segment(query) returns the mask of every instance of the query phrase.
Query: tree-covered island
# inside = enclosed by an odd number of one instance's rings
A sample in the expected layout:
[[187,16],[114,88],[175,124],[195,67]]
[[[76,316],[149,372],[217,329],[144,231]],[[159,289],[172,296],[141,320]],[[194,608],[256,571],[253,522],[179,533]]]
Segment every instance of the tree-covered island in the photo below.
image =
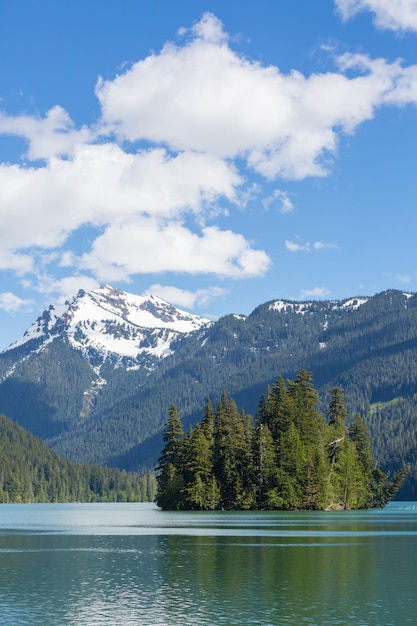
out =
[[302,510],[361,509],[382,507],[394,497],[409,471],[406,465],[389,479],[378,467],[373,455],[368,431],[359,413],[348,423],[348,413],[342,388],[336,387],[329,391],[330,399],[325,416],[318,410],[319,400],[309,371],[301,370],[294,380],[285,382],[281,377],[260,401],[255,419],[237,408],[236,403],[223,392],[216,408],[207,400],[203,419],[185,434],[180,416],[175,403],[170,406],[164,436],[164,447],[158,460],[157,477],[158,488],[156,502],[162,509],[200,510],[263,509]]

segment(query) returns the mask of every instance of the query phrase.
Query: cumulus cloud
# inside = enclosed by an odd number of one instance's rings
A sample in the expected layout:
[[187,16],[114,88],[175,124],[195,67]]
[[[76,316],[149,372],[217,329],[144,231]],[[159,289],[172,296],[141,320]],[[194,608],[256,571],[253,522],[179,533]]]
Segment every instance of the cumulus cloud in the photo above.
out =
[[[179,42],[166,44],[159,53],[153,53],[127,68],[112,79],[97,81],[96,90],[102,114],[93,126],[76,128],[69,114],[57,104],[42,116],[0,114],[0,132],[26,139],[28,164],[0,164],[1,269],[8,268],[22,276],[38,270],[35,259],[54,250],[60,271],[72,269],[78,285],[82,276],[93,282],[128,281],[136,274],[170,272],[213,274],[237,279],[264,275],[272,265],[268,254],[238,232],[214,224],[215,218],[244,205],[246,199],[261,194],[262,179],[296,179],[327,175],[342,133],[354,133],[361,123],[372,118],[379,106],[417,103],[417,66],[404,67],[400,60],[393,63],[360,55],[346,54],[335,59],[335,71],[306,76],[296,70],[285,74],[276,66],[265,66],[235,52],[221,21],[209,12],[189,29],[181,29]],[[294,210],[290,194],[277,188],[263,203],[284,213]],[[66,243],[88,225],[95,233],[80,252],[65,250]],[[288,251],[317,250],[335,246],[319,242],[303,244],[286,241]],[[52,288],[53,283],[38,281],[38,290]],[[67,290],[63,282],[56,281],[55,288],[60,294]],[[249,180],[254,170],[259,175],[255,184]],[[347,16],[348,2],[338,4]]]
[[168,44],[157,54],[150,55],[111,80],[99,80],[95,89],[101,105],[104,125],[123,139],[131,141],[144,140],[167,145],[174,150],[193,150],[212,153],[224,158],[243,157],[248,165],[268,179],[278,177],[301,179],[307,176],[323,176],[329,172],[329,157],[336,153],[340,132],[351,133],[364,121],[372,118],[377,107],[385,103],[387,94],[395,95],[398,80],[408,73],[398,64],[375,67],[368,64],[364,76],[357,64],[358,75],[350,77],[339,71],[305,76],[296,70],[284,75],[276,66],[264,66],[239,55],[232,50],[215,16],[206,13],[201,26],[193,29],[194,38],[180,46]]
[[348,19],[362,11],[368,11],[374,14],[374,20],[376,25],[381,28],[397,31],[417,31],[417,0],[335,0],[338,9],[344,19]]
[[227,294],[228,290],[217,286],[213,286],[206,289],[199,289],[195,291],[184,290],[173,286],[157,284],[152,284],[144,293],[144,295],[154,294],[177,306],[184,307],[188,309],[199,308],[204,308],[214,300]]
[[271,261],[264,251],[252,249],[244,237],[229,230],[223,231],[214,226],[202,227],[201,234],[192,232],[179,222],[162,222],[151,218],[143,217],[132,222],[114,223],[107,228],[103,234],[95,239],[91,252],[82,256],[80,260],[80,267],[91,272],[100,279],[121,280],[131,274],[159,273],[169,270],[173,272],[186,272],[190,274],[216,274],[220,276],[236,278],[254,277],[263,275],[270,266]]
[[171,157],[161,148],[128,154],[115,144],[106,144],[78,146],[71,158],[64,159],[57,157],[51,158],[46,166],[28,168],[17,165],[0,165],[0,185],[2,192],[0,203],[0,216],[5,244],[13,248],[25,248],[33,246],[51,248],[61,245],[69,234],[84,224],[105,225],[115,220],[131,219],[137,215],[149,215],[172,218],[188,212],[198,214],[203,211],[206,204],[211,205],[221,198],[233,200],[236,186],[241,181],[234,167],[213,155],[182,153]]
[[0,111],[0,133],[20,137],[28,141],[28,150],[25,155],[29,160],[48,159],[53,156],[70,154],[77,145],[91,141],[95,135],[94,131],[85,127],[77,131],[68,113],[58,105],[51,108],[46,114],[44,118],[27,115],[8,116]]
[[52,295],[56,304],[61,304],[73,296],[81,289],[88,291],[99,288],[100,284],[96,279],[79,273],[58,279],[46,273],[37,276],[36,283],[25,282],[25,288],[30,287],[46,297],[48,301]]
[[[351,70],[361,73],[361,80],[367,81],[368,89],[379,91],[378,102],[379,105],[403,105],[412,104],[417,106],[417,65],[415,65],[404,68],[400,60],[395,61],[391,63],[382,58],[373,59],[364,54],[357,54],[345,53],[337,59],[338,65],[342,71],[347,72]],[[364,111],[367,106],[365,102]]]
[[7,243],[2,241],[2,245],[0,248],[0,270],[5,269],[11,270],[19,276],[22,276],[34,270],[34,266],[33,258],[30,255],[17,252],[7,249]]
[[32,305],[34,301],[27,299],[23,299],[10,292],[4,292],[0,294],[0,309],[1,309],[9,313],[20,311],[26,309]]

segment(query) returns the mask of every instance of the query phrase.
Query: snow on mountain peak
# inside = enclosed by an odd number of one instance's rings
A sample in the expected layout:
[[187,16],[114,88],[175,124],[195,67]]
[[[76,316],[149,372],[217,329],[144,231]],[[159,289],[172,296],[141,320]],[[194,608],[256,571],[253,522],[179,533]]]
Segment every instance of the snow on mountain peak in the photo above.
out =
[[355,297],[349,299],[340,301],[336,300],[323,301],[321,304],[319,301],[307,301],[303,302],[284,300],[276,300],[269,305],[269,309],[274,311],[287,313],[289,312],[303,315],[314,308],[321,305],[324,309],[335,311],[344,310],[355,310],[367,302],[369,298],[365,297]]
[[37,340],[37,350],[58,336],[65,336],[73,347],[88,356],[92,351],[104,361],[109,357],[113,360],[124,358],[135,360],[142,354],[164,357],[171,352],[171,343],[181,335],[194,331],[212,322],[176,308],[155,295],[141,296],[128,293],[108,285],[104,285],[98,289],[88,292],[80,290],[77,295],[60,307],[50,306],[25,333],[23,337],[9,346],[7,350],[20,347],[32,340]]

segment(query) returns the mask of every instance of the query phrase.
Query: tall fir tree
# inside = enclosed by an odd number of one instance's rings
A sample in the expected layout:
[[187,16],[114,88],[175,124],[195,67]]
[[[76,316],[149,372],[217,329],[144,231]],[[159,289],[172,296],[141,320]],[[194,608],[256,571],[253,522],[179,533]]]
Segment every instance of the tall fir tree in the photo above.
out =
[[163,439],[165,445],[158,460],[157,475],[157,483],[158,487],[157,492],[156,501],[159,506],[164,509],[176,509],[183,508],[183,496],[182,492],[184,485],[182,466],[184,431],[182,422],[176,404],[171,404],[168,413],[168,419],[165,428]]
[[211,402],[207,400],[203,418],[185,437],[176,405],[171,405],[164,435],[165,445],[159,460],[158,475],[158,503],[162,508],[207,509],[323,509],[328,508],[347,509],[383,506],[396,494],[408,470],[407,466],[396,473],[391,480],[377,467],[372,453],[368,430],[359,415],[354,417],[351,426],[347,428],[347,411],[342,388],[335,387],[330,390],[330,399],[327,409],[328,423],[318,408],[319,402],[310,372],[301,370],[293,381],[284,382],[281,377],[260,401],[255,422],[243,410],[239,412],[235,403],[224,391],[214,412]]

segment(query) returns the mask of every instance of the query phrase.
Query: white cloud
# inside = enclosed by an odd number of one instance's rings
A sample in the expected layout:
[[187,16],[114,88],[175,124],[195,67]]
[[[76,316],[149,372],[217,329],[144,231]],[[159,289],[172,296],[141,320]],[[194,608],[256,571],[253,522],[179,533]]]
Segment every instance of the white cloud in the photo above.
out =
[[333,243],[328,243],[319,241],[312,243],[314,250],[333,250],[338,248],[337,244]]
[[159,54],[152,54],[112,80],[100,80],[95,89],[101,104],[104,126],[128,141],[146,140],[167,145],[174,150],[193,150],[213,153],[224,158],[244,157],[248,165],[270,180],[276,177],[301,179],[307,176],[322,176],[328,174],[329,158],[336,152],[340,133],[352,133],[363,122],[372,118],[377,107],[394,100],[398,82],[407,76],[414,86],[417,80],[410,68],[404,70],[399,64],[367,65],[364,76],[357,65],[357,76],[349,77],[343,73],[343,61],[340,66],[341,72],[314,74],[307,77],[296,71],[284,74],[276,67],[262,65],[239,55],[230,48],[225,37],[207,35],[208,31],[219,32],[219,21],[207,13],[200,28],[194,27],[195,38],[181,46],[166,45]]
[[325,287],[321,286],[323,287],[318,287],[311,289],[305,289],[301,290],[302,298],[324,298],[330,295],[330,290]]
[[36,117],[27,115],[8,116],[0,111],[0,133],[22,137],[28,141],[28,150],[26,156],[29,160],[46,159],[59,155],[69,155],[77,145],[83,144],[93,140],[95,133],[90,129],[84,127],[80,130],[76,130],[73,123],[68,114],[63,108],[57,105],[47,111],[45,118]]
[[309,243],[304,244],[300,244],[296,242],[292,242],[286,239],[285,244],[286,249],[292,252],[306,251],[310,251],[311,248]]
[[81,289],[88,291],[96,289],[100,286],[99,282],[95,279],[89,276],[79,274],[77,275],[68,276],[58,280],[51,281],[49,284],[45,283],[44,289],[44,293],[49,294],[58,294],[57,301],[58,303],[62,303],[75,294]]
[[[235,53],[221,22],[209,12],[190,29],[181,29],[181,44],[169,44],[123,71],[112,80],[99,80],[95,90],[101,105],[101,117],[94,125],[77,129],[66,111],[57,104],[43,116],[0,114],[0,133],[25,138],[30,164],[0,164],[0,269],[10,269],[22,276],[39,271],[38,260],[52,252],[57,266],[76,272],[64,281],[80,284],[79,271],[88,274],[83,281],[129,280],[135,274],[173,272],[214,275],[241,278],[265,275],[271,264],[267,253],[238,233],[211,225],[217,217],[261,194],[260,183],[248,181],[248,167],[268,179],[325,176],[329,170],[329,159],[337,153],[340,133],[353,133],[361,123],[372,118],[378,106],[417,103],[417,66],[403,67],[402,63],[349,54],[336,58],[336,71],[305,76],[296,70],[284,75],[277,67],[263,65]],[[94,236],[78,255],[64,248],[70,236],[76,237],[84,226],[91,226]],[[294,210],[290,194],[277,189],[264,202],[284,213]],[[304,243],[286,241],[287,249],[295,252],[337,247],[323,242]],[[47,280],[34,283],[40,291],[55,288],[60,294],[67,290],[65,282]],[[149,149],[139,149],[137,142],[149,141]],[[47,273],[47,258],[41,270]]]
[[333,243],[328,243],[317,241],[312,243],[306,242],[308,243],[301,244],[297,242],[292,242],[286,239],[285,244],[286,249],[292,252],[298,252],[302,251],[307,252],[325,250],[337,249],[337,245]]
[[88,291],[99,288],[100,284],[95,278],[81,274],[76,274],[58,279],[46,273],[37,276],[36,282],[24,281],[24,285],[26,289],[30,288],[46,297],[46,302],[50,303],[50,298],[53,297],[56,304],[61,304],[76,294],[81,289]]
[[132,274],[158,273],[168,271],[195,274],[214,274],[236,278],[262,276],[270,266],[270,259],[264,251],[252,249],[244,237],[231,231],[221,231],[216,226],[203,227],[200,234],[192,232],[179,222],[165,222],[146,217],[142,217],[131,222],[114,223],[107,228],[104,233],[95,240],[90,253],[84,255],[80,260],[80,267],[91,272],[101,280],[125,280]]
[[199,289],[194,292],[167,285],[153,284],[145,291],[144,295],[154,294],[177,306],[184,307],[188,309],[199,308],[205,307],[216,298],[222,297],[228,293],[228,290],[217,286],[206,288],[208,289]]
[[205,13],[199,22],[195,23],[191,29],[192,33],[196,36],[209,42],[216,43],[223,43],[227,41],[229,37],[225,31],[222,22],[217,17],[210,13]]
[[292,201],[289,196],[288,192],[275,189],[269,197],[264,199],[263,203],[266,208],[275,207],[280,213],[288,213],[294,211],[294,206]]
[[376,25],[381,28],[397,31],[417,31],[417,0],[335,0],[337,6],[343,18],[348,19],[362,11],[371,11],[374,15],[374,20]]
[[[415,65],[403,68],[400,60],[390,63],[381,58],[371,59],[368,55],[345,53],[337,59],[338,65],[342,71],[354,70],[362,74],[356,80],[368,81],[367,85],[370,90],[379,91],[378,102],[379,105],[401,105],[412,104],[417,106],[417,65]],[[366,107],[366,98],[364,107]]]
[[221,197],[233,201],[236,186],[240,184],[241,180],[234,167],[213,155],[182,153],[171,157],[162,148],[129,154],[116,145],[108,143],[99,145],[86,145],[78,147],[70,159],[52,158],[45,167],[27,168],[16,165],[0,165],[0,185],[2,192],[0,203],[0,216],[2,227],[0,238],[8,249],[35,247],[51,248],[61,245],[69,234],[84,224],[105,225],[115,220],[131,219],[137,215],[156,215],[169,218],[175,218],[184,213],[201,213],[207,204],[215,204]]
[[32,305],[34,301],[27,299],[23,299],[10,292],[4,292],[0,294],[0,309],[1,309],[9,313],[11,313],[26,309]]
[[[0,236],[0,270],[7,269],[14,271],[18,275],[23,275],[34,270],[33,258],[29,255],[15,252],[7,248],[7,240],[5,240],[3,244],[1,233]],[[4,229],[2,225],[2,230],[4,233]]]

